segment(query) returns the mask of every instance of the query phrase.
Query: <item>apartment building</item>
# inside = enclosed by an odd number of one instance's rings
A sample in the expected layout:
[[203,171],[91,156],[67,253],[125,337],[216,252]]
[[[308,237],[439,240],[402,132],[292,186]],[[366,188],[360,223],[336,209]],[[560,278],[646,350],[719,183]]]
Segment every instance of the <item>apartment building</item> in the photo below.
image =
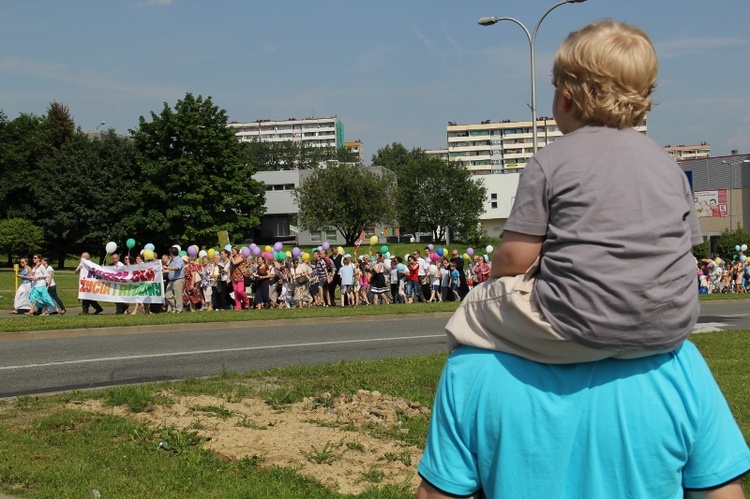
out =
[[683,161],[697,159],[709,158],[711,155],[711,145],[704,142],[698,145],[681,145],[675,146],[668,145],[663,148],[677,161]]
[[356,156],[360,161],[364,161],[364,156],[363,143],[359,140],[354,141],[348,141],[344,142],[344,147]]
[[334,115],[329,118],[307,118],[301,119],[291,118],[279,121],[269,120],[258,120],[250,122],[231,122],[227,126],[236,130],[235,136],[241,141],[281,142],[290,141],[316,147],[329,147],[340,149],[344,147],[344,132],[343,123]]
[[[447,127],[448,156],[451,161],[457,161],[473,173],[479,175],[518,172],[525,166],[533,154],[532,121],[517,121],[505,120],[498,122],[487,120],[477,124],[457,124],[450,121]],[[553,142],[562,135],[554,119],[549,117],[538,117],[537,122],[537,147],[540,149]],[[644,133],[647,129],[645,119],[643,124],[635,129]]]

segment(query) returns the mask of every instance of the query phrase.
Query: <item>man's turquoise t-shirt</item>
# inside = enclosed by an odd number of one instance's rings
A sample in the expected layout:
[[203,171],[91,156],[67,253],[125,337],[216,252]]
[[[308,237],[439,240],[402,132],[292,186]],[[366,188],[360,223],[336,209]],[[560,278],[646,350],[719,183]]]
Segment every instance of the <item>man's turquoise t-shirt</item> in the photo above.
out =
[[426,449],[418,468],[420,475],[437,489],[456,495],[470,495],[482,489],[486,497],[566,498],[603,497],[683,498],[683,489],[711,488],[727,483],[750,470],[750,451],[702,356],[691,342],[670,353],[633,360],[608,360],[570,365],[541,364],[512,355],[462,346],[450,355],[439,384]]

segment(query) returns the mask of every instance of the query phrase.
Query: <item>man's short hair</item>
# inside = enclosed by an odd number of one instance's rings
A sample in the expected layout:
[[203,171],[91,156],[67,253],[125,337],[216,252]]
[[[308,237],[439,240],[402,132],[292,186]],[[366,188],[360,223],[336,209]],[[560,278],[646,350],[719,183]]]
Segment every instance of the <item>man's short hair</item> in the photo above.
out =
[[651,106],[650,96],[656,85],[658,62],[653,45],[647,34],[638,28],[609,19],[585,25],[578,31],[570,33],[560,46],[554,58],[552,84],[563,94],[572,100],[576,108],[575,117],[587,124],[594,123],[623,128],[636,126],[640,123]]

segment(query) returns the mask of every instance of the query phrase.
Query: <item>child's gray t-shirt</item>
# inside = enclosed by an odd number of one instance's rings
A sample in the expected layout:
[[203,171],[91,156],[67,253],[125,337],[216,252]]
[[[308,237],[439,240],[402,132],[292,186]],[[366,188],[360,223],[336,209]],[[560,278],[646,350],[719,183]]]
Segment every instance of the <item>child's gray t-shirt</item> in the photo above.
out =
[[692,245],[702,242],[692,194],[685,175],[671,157],[654,142],[635,130],[596,126],[585,126],[559,139],[536,154],[522,172],[514,205],[504,230],[545,237],[541,261],[533,293],[536,304],[557,332],[567,338],[593,348],[628,351],[666,349],[677,346],[691,333],[699,314],[695,260],[691,252]]

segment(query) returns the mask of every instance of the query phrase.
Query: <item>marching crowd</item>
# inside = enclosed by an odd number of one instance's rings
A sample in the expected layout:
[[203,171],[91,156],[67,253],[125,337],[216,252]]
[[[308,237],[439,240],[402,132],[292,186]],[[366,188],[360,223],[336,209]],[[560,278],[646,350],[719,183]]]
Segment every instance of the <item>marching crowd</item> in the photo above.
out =
[[356,256],[342,253],[339,248],[317,249],[310,256],[306,254],[283,260],[245,254],[237,246],[217,252],[213,258],[181,255],[177,247],[170,248],[170,253],[162,256],[163,268],[166,278],[165,311],[173,312],[263,308],[289,308],[374,305],[389,303],[402,303],[460,301],[474,284],[489,279],[490,267],[484,256],[476,256],[467,266],[457,250],[453,251],[452,257],[438,255],[426,246],[423,256],[416,250],[405,258],[378,253]]
[[[245,255],[237,246],[216,253],[213,258],[186,256],[175,247],[161,257],[165,278],[165,303],[153,305],[116,303],[115,314],[125,314],[265,308],[298,308],[320,306],[357,306],[393,303],[460,301],[473,286],[489,279],[491,265],[484,256],[474,255],[467,261],[454,249],[451,256],[437,254],[429,247],[425,247],[422,254],[416,249],[405,258],[378,253],[356,256],[341,253],[339,248],[321,249],[312,252],[312,256],[302,255],[282,261],[261,256]],[[66,314],[66,308],[57,294],[53,268],[45,257],[35,253],[30,266],[27,258],[20,258],[17,276],[20,280],[11,314],[40,315]],[[697,270],[699,293],[744,293],[750,288],[750,266],[743,261],[726,262],[717,258],[700,260]],[[103,309],[96,301],[82,300],[82,315],[102,313]],[[112,253],[113,266],[118,267],[131,264],[131,258]],[[140,254],[132,259],[133,265],[145,262]],[[89,260],[89,253],[83,253],[82,258]]]

